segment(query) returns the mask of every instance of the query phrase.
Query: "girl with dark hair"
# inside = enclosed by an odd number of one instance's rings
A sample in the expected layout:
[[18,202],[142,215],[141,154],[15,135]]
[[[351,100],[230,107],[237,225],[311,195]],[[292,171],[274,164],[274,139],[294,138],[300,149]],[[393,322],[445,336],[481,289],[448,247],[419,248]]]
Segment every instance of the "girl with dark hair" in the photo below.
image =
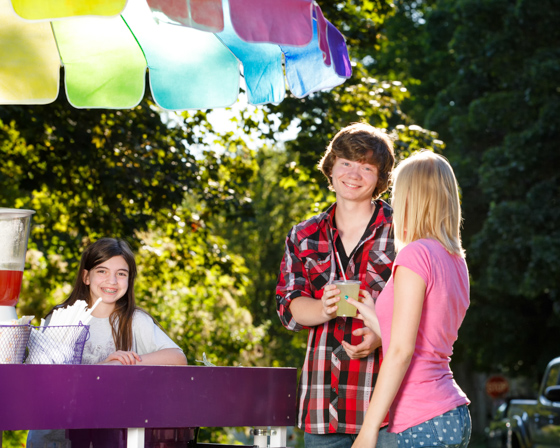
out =
[[137,270],[133,253],[125,241],[113,238],[102,238],[86,248],[82,256],[78,273],[74,287],[67,300],[56,308],[72,305],[78,300],[85,300],[90,308],[99,297],[103,300],[92,312],[93,319],[90,323],[90,337],[84,348],[82,364],[117,364],[130,365],[134,364],[155,365],[187,365],[187,360],[182,351],[161,329],[150,315],[136,306],[134,292],[134,286]]
[[[90,336],[85,345],[81,364],[152,365],[187,365],[187,360],[181,349],[170,339],[150,315],[136,306],[134,292],[134,283],[137,272],[134,256],[130,248],[123,240],[112,238],[102,238],[86,248],[82,256],[78,273],[74,287],[67,300],[55,308],[63,308],[73,304],[78,300],[85,300],[90,308],[99,298],[103,299],[93,311],[90,323]],[[27,447],[66,446],[65,430],[40,430],[28,432]],[[47,317],[48,322],[51,311]]]

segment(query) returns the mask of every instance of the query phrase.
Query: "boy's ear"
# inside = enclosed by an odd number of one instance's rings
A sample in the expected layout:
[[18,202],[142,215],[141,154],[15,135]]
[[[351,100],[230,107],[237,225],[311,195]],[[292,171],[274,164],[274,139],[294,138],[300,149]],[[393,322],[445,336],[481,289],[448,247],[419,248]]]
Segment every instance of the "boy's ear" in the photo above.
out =
[[84,270],[83,273],[83,280],[84,284],[88,285],[88,287],[90,283],[89,276],[89,272],[88,270]]

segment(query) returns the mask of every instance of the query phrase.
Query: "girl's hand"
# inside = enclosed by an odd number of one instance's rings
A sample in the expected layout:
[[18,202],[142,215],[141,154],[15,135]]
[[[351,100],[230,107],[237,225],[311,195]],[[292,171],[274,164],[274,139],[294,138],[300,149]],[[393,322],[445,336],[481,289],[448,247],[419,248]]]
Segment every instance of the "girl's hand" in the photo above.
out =
[[367,434],[363,427],[356,439],[352,445],[352,448],[375,448],[377,443],[378,435],[378,430],[370,431]]
[[375,308],[374,301],[370,293],[365,290],[360,289],[360,295],[363,301],[359,302],[349,297],[347,301],[358,309],[359,315],[355,318],[361,319],[367,327],[371,329],[375,333],[380,337],[380,330],[377,316],[375,312]]
[[323,308],[323,313],[329,320],[335,318],[338,307],[336,304],[340,299],[339,295],[340,291],[335,285],[331,284],[324,287],[323,292],[322,299],[321,297]]
[[114,352],[110,355],[102,362],[103,364],[108,363],[115,364],[111,361],[117,361],[121,363],[119,364],[126,365],[134,365],[138,362],[142,361],[141,357],[136,353],[132,351],[119,351]]

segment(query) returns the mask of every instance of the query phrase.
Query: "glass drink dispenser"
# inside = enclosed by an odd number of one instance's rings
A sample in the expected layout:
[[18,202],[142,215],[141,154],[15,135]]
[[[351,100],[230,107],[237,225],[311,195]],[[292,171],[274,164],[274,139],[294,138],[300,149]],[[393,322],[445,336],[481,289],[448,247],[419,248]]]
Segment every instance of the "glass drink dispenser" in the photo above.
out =
[[29,210],[0,208],[0,322],[12,319],[17,319],[17,314],[15,308],[19,298],[21,287],[31,221],[31,217],[36,211]]

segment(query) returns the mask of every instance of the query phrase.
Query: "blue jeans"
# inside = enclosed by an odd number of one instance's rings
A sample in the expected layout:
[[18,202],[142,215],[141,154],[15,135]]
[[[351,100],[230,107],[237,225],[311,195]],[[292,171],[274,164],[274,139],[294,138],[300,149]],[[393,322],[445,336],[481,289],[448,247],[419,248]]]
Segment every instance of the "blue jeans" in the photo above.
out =
[[[305,448],[350,448],[358,435],[348,434],[327,434],[323,435],[319,434],[313,434],[305,433],[304,436]],[[387,427],[380,430],[376,448],[397,448],[397,441],[396,434],[390,433],[387,432]]]
[[434,447],[467,448],[471,434],[471,421],[470,414],[466,405],[462,405],[445,413],[397,434],[398,444],[399,448],[421,448]]

